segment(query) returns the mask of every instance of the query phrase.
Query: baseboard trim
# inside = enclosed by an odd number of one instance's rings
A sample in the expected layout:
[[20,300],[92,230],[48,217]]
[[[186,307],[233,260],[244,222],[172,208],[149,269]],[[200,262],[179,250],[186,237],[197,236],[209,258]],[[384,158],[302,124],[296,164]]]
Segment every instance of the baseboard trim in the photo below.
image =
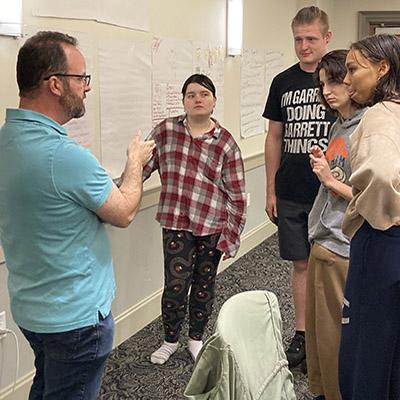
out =
[[[121,314],[115,317],[116,329],[115,328],[114,347],[122,343],[147,325],[160,315],[160,304],[162,292],[161,288],[140,302],[126,310]],[[264,240],[273,234],[276,230],[275,225],[268,221],[251,230],[242,236],[242,242],[237,258],[245,254]],[[30,386],[34,375],[34,371],[32,371],[19,379],[18,380],[14,392],[12,392],[12,386],[9,386],[0,391],[0,400],[24,400],[28,398]],[[219,274],[236,260],[231,260],[222,261],[219,267]]]
[[115,326],[114,347],[118,346],[134,334],[142,329],[160,315],[160,306],[162,291],[162,287],[150,296],[126,310],[121,314],[115,317]]
[[24,400],[28,399],[30,389],[35,372],[33,369],[31,372],[20,378],[18,380],[15,387],[15,389],[13,392],[13,385],[7,387],[0,391],[0,400]]

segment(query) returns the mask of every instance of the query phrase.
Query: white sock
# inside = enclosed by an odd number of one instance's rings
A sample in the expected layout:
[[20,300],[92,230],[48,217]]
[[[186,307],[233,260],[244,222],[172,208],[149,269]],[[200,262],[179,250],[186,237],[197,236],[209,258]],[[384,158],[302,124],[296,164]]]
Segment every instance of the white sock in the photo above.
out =
[[172,343],[164,341],[160,348],[159,348],[154,352],[151,355],[150,359],[153,364],[157,364],[161,365],[165,363],[170,357],[173,353],[175,353],[179,346],[178,342],[174,343]]
[[195,361],[203,345],[203,344],[202,340],[196,340],[189,338],[188,343],[188,350],[194,361]]

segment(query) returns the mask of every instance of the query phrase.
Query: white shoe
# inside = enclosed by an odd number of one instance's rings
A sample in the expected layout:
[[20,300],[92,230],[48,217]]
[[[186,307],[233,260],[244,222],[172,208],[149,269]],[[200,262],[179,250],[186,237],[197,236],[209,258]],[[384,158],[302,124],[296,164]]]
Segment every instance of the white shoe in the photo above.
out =
[[188,350],[194,362],[196,359],[203,345],[203,344],[202,340],[198,340],[190,339],[189,337],[188,344]]

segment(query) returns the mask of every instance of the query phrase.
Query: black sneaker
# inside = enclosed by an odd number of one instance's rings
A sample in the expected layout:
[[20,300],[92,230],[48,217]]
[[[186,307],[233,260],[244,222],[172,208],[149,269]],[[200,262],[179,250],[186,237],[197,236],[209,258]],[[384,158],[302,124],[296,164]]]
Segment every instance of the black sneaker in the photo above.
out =
[[286,356],[289,364],[289,368],[294,368],[298,366],[303,363],[305,364],[306,355],[305,348],[305,339],[304,334],[296,333],[293,338],[286,352]]

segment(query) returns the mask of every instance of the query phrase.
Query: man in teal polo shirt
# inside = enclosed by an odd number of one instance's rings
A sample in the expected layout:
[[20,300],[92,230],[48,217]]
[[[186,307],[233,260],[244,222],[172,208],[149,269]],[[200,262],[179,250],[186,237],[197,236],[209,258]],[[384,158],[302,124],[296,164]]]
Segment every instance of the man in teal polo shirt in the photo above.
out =
[[128,226],[137,212],[142,192],[142,168],[150,158],[154,147],[154,142],[141,142],[137,134],[130,144],[121,185],[117,188],[93,155],[70,139],[62,125],[72,119],[81,117],[85,111],[84,100],[90,89],[90,75],[86,75],[86,65],[75,38],[56,32],[40,32],[26,41],[19,52],[17,64],[17,79],[20,92],[20,105],[18,109],[7,109],[5,124],[0,131],[0,235],[9,274],[8,284],[12,315],[34,351],[36,372],[29,399],[60,400],[95,399],[98,393],[106,359],[112,348],[114,325],[110,311],[115,289],[111,252],[103,221],[122,227]]

